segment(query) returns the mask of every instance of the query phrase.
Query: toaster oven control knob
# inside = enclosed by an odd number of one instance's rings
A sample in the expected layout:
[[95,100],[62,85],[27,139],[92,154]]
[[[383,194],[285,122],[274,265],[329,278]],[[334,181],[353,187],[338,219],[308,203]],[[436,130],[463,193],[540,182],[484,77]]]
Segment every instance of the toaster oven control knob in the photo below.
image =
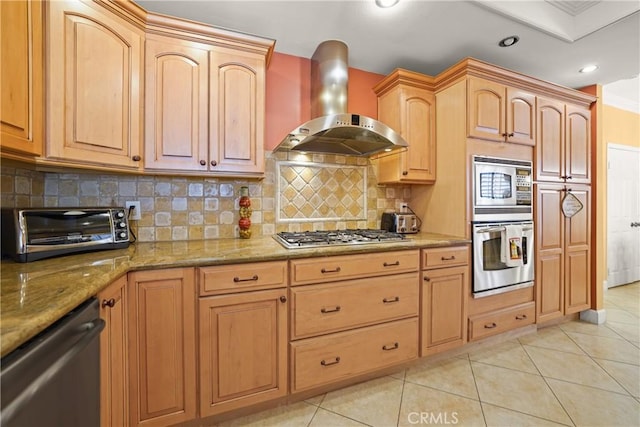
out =
[[124,218],[124,212],[120,211],[117,211],[115,215],[118,218]]
[[126,223],[124,222],[119,222],[118,225],[119,228],[126,228]]
[[125,239],[127,237],[127,233],[123,232],[121,232],[120,231],[119,236],[121,239]]

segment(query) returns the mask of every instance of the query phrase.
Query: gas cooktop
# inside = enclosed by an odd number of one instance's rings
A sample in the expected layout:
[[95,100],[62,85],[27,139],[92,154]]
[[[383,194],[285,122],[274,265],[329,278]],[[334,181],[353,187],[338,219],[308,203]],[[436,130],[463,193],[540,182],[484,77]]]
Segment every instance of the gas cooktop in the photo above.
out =
[[281,232],[274,235],[275,239],[287,249],[298,248],[337,245],[370,244],[373,243],[388,243],[405,240],[405,235],[377,229],[346,229],[344,230],[318,231],[296,232]]

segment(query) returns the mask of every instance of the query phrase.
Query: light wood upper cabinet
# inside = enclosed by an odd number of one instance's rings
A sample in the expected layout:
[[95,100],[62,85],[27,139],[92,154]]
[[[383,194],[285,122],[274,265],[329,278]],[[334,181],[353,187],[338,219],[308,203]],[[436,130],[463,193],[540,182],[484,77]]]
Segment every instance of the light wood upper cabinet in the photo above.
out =
[[176,172],[259,177],[264,173],[264,144],[266,69],[266,55],[262,53],[245,52],[216,45],[214,40],[203,40],[210,43],[197,43],[172,36],[148,35],[146,43],[146,101],[145,169],[150,171],[163,170]]
[[378,183],[434,183],[436,178],[435,101],[435,97],[432,87],[433,78],[404,70],[396,70],[374,88],[378,98],[378,119],[389,126],[401,135],[409,144],[408,149],[392,154],[381,154],[377,156],[378,168]]
[[129,355],[130,383],[130,426],[164,426],[185,422],[195,418],[197,405],[196,394],[196,306],[195,273],[193,267],[132,272],[128,275],[129,287],[129,324],[130,346]]
[[211,140],[209,156],[211,172],[228,173],[238,173],[252,175],[260,175],[264,173],[264,136],[265,114],[266,68],[264,55],[233,51],[229,49],[217,48],[211,52],[210,61],[211,90],[210,97],[210,124]]
[[128,367],[128,324],[127,317],[128,313],[127,276],[125,275],[118,279],[98,294],[100,305],[100,318],[105,321],[105,328],[100,335],[100,364],[101,368],[100,397],[101,427],[119,427],[128,425],[129,419],[128,384],[129,386]]
[[475,138],[501,142],[508,142],[529,145],[535,145],[535,95],[497,83],[474,77],[468,77],[468,136]]
[[146,41],[145,76],[146,91],[145,98],[145,169],[184,170],[208,171],[208,118],[209,50],[194,43],[156,35],[148,36]]
[[591,130],[590,117],[590,110],[568,104],[566,105],[565,148],[565,172],[568,182],[573,183],[583,183],[588,184],[591,180],[591,158],[590,135]]
[[43,7],[41,1],[1,1],[0,6],[0,76],[1,96],[0,119],[0,146],[3,156],[9,152],[31,155],[41,155],[43,146],[43,126],[44,98],[43,94],[44,74],[43,30]]
[[588,184],[591,178],[590,127],[590,112],[587,108],[583,108],[548,99],[538,98],[537,114],[538,122],[538,141],[535,151],[535,180],[551,182],[583,183]]
[[47,135],[46,158],[82,165],[89,164],[119,167],[125,169],[136,169],[140,168],[141,123],[143,86],[141,75],[143,33],[95,3],[76,1],[48,1],[47,42],[48,71],[47,76]]

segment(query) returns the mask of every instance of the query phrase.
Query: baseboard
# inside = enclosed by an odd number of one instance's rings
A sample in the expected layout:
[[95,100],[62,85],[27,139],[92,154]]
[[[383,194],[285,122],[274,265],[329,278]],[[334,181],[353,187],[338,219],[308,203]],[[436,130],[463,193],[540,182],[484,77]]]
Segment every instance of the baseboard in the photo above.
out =
[[606,319],[606,310],[602,309],[598,310],[589,309],[580,312],[580,319],[587,322],[599,325],[605,323]]

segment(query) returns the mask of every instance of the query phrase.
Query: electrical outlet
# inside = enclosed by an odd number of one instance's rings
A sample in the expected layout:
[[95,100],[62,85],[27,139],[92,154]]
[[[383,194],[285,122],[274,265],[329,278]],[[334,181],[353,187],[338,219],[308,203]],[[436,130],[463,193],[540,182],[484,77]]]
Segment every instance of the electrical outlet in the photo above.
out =
[[130,220],[140,220],[141,218],[141,210],[140,201],[125,201],[125,206],[127,210],[127,215],[131,206],[132,208],[133,206],[133,210],[131,213],[129,217]]

